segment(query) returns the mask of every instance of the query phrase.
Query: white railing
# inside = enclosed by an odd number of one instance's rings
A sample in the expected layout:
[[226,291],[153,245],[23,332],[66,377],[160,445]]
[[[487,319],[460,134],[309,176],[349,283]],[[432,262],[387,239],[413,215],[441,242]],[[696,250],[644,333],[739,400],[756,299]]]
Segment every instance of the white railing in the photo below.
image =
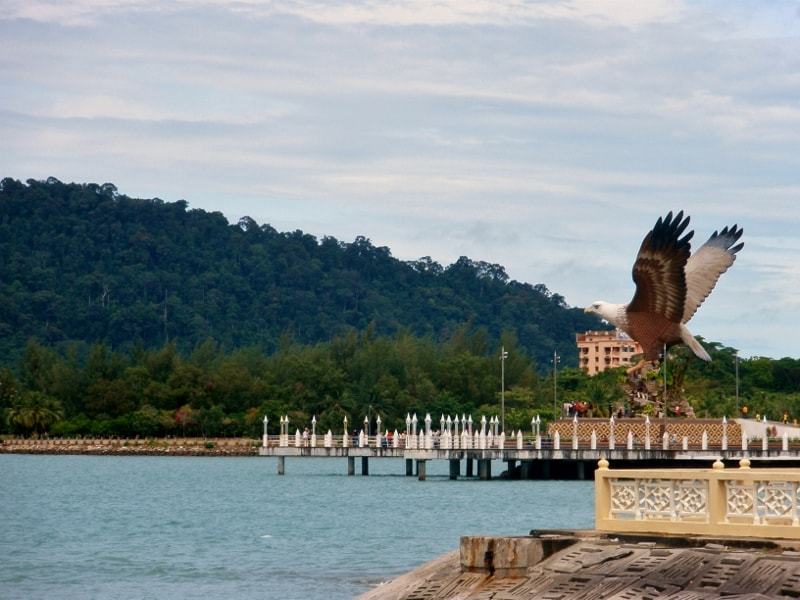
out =
[[607,460],[601,460],[595,475],[596,529],[602,531],[623,532],[691,534],[736,537],[788,538],[800,540],[800,469],[750,469],[748,459],[741,459],[739,469],[725,469],[722,462],[716,461],[711,469],[673,469],[609,470]]

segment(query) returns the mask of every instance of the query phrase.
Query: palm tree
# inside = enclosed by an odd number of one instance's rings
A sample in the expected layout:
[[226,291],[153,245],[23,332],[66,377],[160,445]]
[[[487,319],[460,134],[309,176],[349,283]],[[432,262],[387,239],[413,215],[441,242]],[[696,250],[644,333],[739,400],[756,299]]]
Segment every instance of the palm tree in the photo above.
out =
[[60,402],[56,399],[37,391],[24,392],[17,401],[7,410],[6,419],[9,426],[26,434],[34,433],[39,434],[45,433],[51,425],[63,418],[63,409]]

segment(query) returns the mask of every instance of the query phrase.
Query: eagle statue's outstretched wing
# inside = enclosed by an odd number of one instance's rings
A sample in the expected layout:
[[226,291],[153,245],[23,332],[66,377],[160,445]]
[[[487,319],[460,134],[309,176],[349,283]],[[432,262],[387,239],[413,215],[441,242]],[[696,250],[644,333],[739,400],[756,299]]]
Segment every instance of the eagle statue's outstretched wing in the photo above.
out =
[[734,224],[731,228],[726,227],[720,232],[715,231],[706,243],[695,252],[688,260],[685,267],[686,289],[686,296],[684,310],[681,321],[684,323],[688,322],[708,295],[710,294],[719,278],[735,261],[737,252],[742,249],[744,243],[735,244],[743,233],[743,229]]
[[628,313],[647,313],[661,316],[673,323],[680,323],[686,310],[687,286],[685,267],[690,256],[690,241],[694,232],[690,232],[680,238],[690,221],[690,217],[683,218],[683,210],[674,215],[670,211],[665,218],[659,218],[656,224],[643,240],[633,267],[632,275],[636,286],[636,291],[632,300],[626,309]]

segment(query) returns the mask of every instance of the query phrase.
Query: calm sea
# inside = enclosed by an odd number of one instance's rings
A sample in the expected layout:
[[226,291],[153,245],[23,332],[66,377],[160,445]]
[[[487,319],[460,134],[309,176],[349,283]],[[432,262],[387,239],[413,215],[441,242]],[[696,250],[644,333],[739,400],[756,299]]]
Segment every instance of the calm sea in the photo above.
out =
[[[220,598],[345,599],[457,547],[461,534],[525,534],[532,528],[585,528],[593,526],[593,487],[591,482],[541,481],[449,481],[446,461],[428,462],[428,481],[404,477],[403,459],[371,460],[369,477],[347,477],[345,459],[286,459],[286,476],[277,476],[275,458],[103,457],[0,455],[0,598],[94,598],[111,599]],[[498,475],[503,463],[495,463],[492,472]]]

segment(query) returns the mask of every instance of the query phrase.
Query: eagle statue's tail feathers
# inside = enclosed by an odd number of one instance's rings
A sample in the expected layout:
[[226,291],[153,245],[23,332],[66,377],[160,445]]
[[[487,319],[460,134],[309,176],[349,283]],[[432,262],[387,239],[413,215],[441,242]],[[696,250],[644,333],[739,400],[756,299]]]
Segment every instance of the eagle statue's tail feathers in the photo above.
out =
[[697,339],[692,334],[685,325],[681,325],[681,339],[685,345],[686,345],[693,351],[696,356],[709,363],[712,360],[710,356]]

